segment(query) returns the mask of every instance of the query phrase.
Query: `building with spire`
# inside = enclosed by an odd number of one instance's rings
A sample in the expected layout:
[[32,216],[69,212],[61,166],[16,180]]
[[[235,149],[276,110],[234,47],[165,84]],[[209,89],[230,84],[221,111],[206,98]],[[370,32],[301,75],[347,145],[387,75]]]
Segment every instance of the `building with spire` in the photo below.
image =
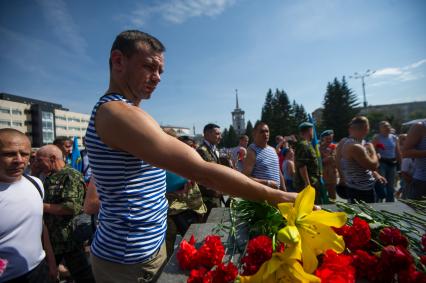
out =
[[244,116],[245,112],[241,109],[239,108],[238,95],[238,91],[237,89],[235,90],[236,94],[236,108],[231,112],[232,116],[232,124],[234,129],[237,134],[237,135],[241,135],[245,134],[245,120]]

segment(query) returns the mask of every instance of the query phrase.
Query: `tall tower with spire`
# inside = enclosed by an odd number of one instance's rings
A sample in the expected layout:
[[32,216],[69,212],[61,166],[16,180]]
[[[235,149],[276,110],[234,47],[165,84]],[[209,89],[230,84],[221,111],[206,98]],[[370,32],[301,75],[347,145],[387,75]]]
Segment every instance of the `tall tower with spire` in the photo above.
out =
[[236,96],[236,108],[231,112],[232,116],[232,124],[234,129],[237,134],[237,135],[241,135],[245,134],[245,120],[244,116],[245,112],[241,109],[239,108],[238,95],[238,91],[237,89],[235,90]]

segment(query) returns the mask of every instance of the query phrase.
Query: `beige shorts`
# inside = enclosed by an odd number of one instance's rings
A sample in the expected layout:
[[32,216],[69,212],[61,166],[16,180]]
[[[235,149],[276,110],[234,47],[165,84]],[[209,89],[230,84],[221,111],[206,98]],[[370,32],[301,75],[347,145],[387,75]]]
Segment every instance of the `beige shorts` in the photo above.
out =
[[97,283],[136,283],[155,282],[159,276],[167,257],[165,243],[163,243],[159,249],[146,261],[142,263],[132,264],[122,264],[109,261],[100,258],[92,254],[91,255],[91,263],[94,276]]

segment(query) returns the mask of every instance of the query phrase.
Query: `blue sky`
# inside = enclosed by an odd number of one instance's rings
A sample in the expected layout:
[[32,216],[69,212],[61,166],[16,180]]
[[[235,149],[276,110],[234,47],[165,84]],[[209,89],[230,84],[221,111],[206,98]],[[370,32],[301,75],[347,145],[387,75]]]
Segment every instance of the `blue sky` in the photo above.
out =
[[[139,29],[154,35],[166,45],[166,65],[162,81],[150,100],[142,102],[141,107],[150,113],[159,123],[190,127],[195,126],[198,133],[207,122],[215,122],[225,128],[231,124],[231,112],[235,106],[235,88],[239,91],[240,106],[246,111],[246,121],[259,119],[266,92],[270,88],[284,89],[291,99],[303,104],[309,112],[321,106],[327,83],[337,77],[347,76],[370,69],[377,72],[366,80],[367,101],[372,105],[426,100],[426,1],[383,1],[356,0],[352,1],[218,0],[106,1],[0,0],[0,91],[59,103],[73,111],[87,113],[108,87],[108,58],[111,45],[118,32],[127,29]],[[362,99],[361,80],[348,79],[349,86]]]

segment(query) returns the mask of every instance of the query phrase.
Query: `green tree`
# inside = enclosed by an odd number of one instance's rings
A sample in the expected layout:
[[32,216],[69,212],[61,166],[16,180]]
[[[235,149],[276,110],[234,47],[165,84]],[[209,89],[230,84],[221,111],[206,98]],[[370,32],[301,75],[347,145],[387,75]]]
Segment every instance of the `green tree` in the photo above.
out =
[[291,127],[290,133],[294,134],[298,133],[298,125],[302,123],[308,121],[308,116],[302,104],[298,105],[294,99],[292,104],[291,111],[291,118],[292,118],[290,123]]
[[272,105],[273,112],[272,110],[273,115],[269,125],[271,134],[271,140],[275,138],[275,136],[280,135],[286,135],[290,134],[291,130],[291,107],[287,93],[283,90],[276,89],[275,93],[273,97]]
[[328,83],[323,103],[324,108],[322,122],[322,126],[325,128],[334,130],[336,140],[339,140],[347,135],[347,126],[351,119],[359,113],[357,97],[347,85],[345,78],[344,76],[340,82],[336,77],[333,82]]
[[269,123],[272,119],[273,113],[273,96],[272,91],[273,90],[269,89],[266,95],[265,102],[262,108],[261,115],[261,120],[265,122],[265,123]]
[[226,146],[229,142],[229,135],[228,130],[229,129],[225,128],[222,133],[222,137],[220,143],[219,142],[219,147],[228,147]]
[[239,138],[233,126],[232,125],[229,127],[228,134],[228,143],[226,147],[230,148],[231,147],[235,147],[238,143],[238,138]]
[[252,143],[253,141],[253,126],[250,120],[247,123],[245,134],[249,137],[249,143]]

